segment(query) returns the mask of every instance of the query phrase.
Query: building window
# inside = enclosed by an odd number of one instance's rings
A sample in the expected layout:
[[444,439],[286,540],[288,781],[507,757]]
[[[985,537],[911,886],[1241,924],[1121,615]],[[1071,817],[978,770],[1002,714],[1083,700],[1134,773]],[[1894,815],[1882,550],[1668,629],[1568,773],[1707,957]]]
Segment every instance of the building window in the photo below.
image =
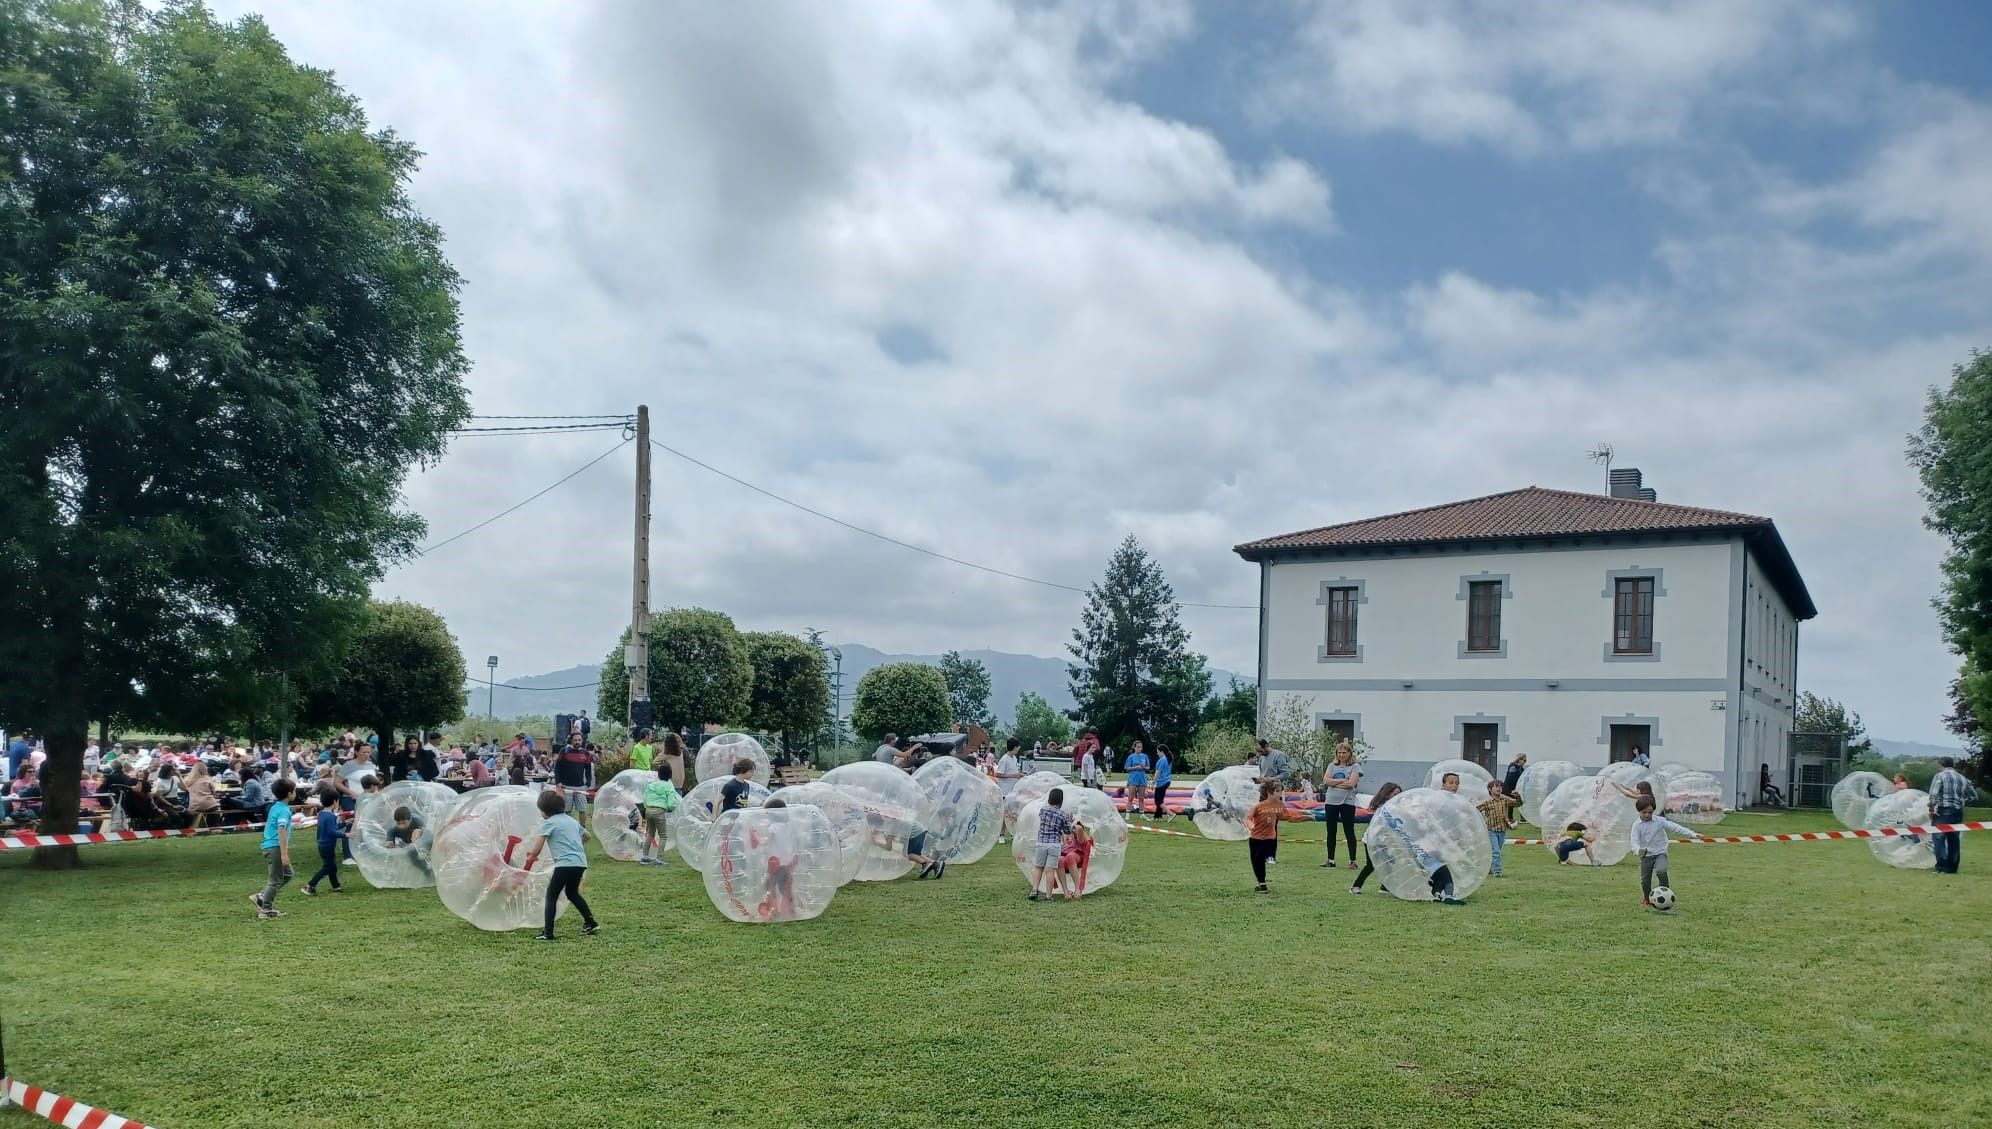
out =
[[1615,582],[1614,641],[1613,648],[1615,654],[1650,654],[1653,650],[1653,623],[1655,580],[1649,577],[1618,578]]
[[1325,593],[1327,605],[1325,654],[1331,656],[1355,656],[1358,652],[1358,589],[1354,587],[1328,587]]
[[1500,581],[1474,581],[1469,583],[1467,638],[1467,650],[1474,652],[1498,651],[1501,647],[1501,621],[1502,586]]

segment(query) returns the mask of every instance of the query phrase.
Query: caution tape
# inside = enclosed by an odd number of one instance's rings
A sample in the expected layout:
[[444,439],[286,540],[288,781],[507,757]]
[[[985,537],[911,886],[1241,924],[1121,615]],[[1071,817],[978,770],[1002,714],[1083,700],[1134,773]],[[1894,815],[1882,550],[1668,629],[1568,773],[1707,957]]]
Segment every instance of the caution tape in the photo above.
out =
[[[264,831],[266,824],[256,823],[195,829],[191,828],[170,830],[118,831],[66,834],[47,834],[29,833],[0,837],[0,851],[51,846],[73,846],[161,839],[187,838],[196,836]],[[299,816],[292,824],[293,829],[312,826],[316,817]]]
[[[1972,821],[1963,823],[1872,829],[1857,829],[1764,835],[1728,836],[1700,836],[1675,840],[1685,844],[1721,844],[1874,839],[1983,830],[1992,830],[1992,822]],[[1558,840],[1538,839],[1508,839],[1507,845],[1544,845]]]
[[151,1129],[144,1123],[92,1107],[64,1096],[40,1089],[13,1079],[0,1079],[0,1108],[12,1103],[40,1117],[72,1129]]

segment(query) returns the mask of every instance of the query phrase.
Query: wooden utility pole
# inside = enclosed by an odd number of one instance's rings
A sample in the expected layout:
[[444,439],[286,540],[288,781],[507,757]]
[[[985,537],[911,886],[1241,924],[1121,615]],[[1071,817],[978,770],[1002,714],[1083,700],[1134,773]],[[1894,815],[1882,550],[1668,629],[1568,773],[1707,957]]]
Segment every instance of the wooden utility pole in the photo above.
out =
[[628,720],[633,731],[638,727],[638,702],[646,703],[642,720],[648,722],[648,613],[650,572],[648,555],[650,520],[651,474],[650,424],[647,405],[639,405],[636,424],[636,471],[634,553],[630,643],[624,652],[628,678]]

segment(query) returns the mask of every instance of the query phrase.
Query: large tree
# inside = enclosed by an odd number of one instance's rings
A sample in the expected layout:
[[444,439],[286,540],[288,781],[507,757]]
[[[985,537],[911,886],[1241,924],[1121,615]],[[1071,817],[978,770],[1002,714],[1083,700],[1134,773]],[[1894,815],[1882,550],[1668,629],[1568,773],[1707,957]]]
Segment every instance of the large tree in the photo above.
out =
[[1943,595],[1935,603],[1946,640],[1962,659],[1959,693],[1981,726],[1992,725],[1992,354],[1974,352],[1970,363],[1954,367],[1950,386],[1930,389],[1923,427],[1909,438],[1909,459],[1918,470],[1927,507],[1926,526],[1942,535],[1950,545],[1942,564]]
[[888,732],[904,736],[945,731],[952,723],[948,687],[940,671],[933,667],[917,663],[896,663],[878,666],[866,672],[856,689],[852,720],[854,730],[868,740],[878,741]]
[[1072,738],[1072,728],[1069,719],[1054,707],[1041,695],[1032,691],[1022,691],[1015,709],[1012,735],[1027,747],[1040,740],[1061,743]]
[[831,700],[824,653],[800,637],[780,632],[750,632],[742,635],[754,674],[746,723],[754,729],[782,734],[784,747],[792,749],[803,743],[802,738],[818,733]]
[[1188,633],[1182,626],[1173,591],[1162,571],[1131,534],[1116,549],[1101,580],[1090,586],[1081,619],[1068,650],[1074,661],[1067,665],[1071,691],[1087,724],[1097,727],[1105,740],[1124,749],[1134,737],[1187,746],[1211,687],[1203,656],[1188,650]]
[[957,723],[982,725],[985,729],[995,727],[996,721],[990,711],[991,679],[988,669],[981,661],[963,657],[958,651],[950,650],[940,657],[939,668],[947,685],[953,718]]
[[[654,721],[660,726],[674,730],[707,724],[737,724],[748,719],[755,674],[746,644],[730,616],[706,609],[680,608],[652,615],[649,637],[649,686]],[[598,715],[607,718],[626,718],[628,709],[628,673],[623,654],[630,637],[626,629],[604,661],[598,693]]]
[[307,722],[318,726],[363,725],[380,734],[383,749],[393,747],[398,729],[427,730],[462,719],[465,711],[464,685],[466,670],[462,652],[441,616],[426,607],[403,601],[371,602],[343,656],[336,676],[307,694]]
[[[204,694],[326,670],[385,565],[412,552],[425,526],[395,502],[410,467],[436,458],[467,413],[454,272],[442,253],[440,231],[415,211],[404,191],[419,154],[391,132],[370,129],[360,106],[322,70],[294,63],[259,18],[222,23],[200,6],[175,3],[153,12],[133,0],[0,0],[0,416],[0,695],[0,724],[34,724],[47,738],[46,822],[73,827],[87,722],[101,715],[136,717],[163,702],[197,713]],[[73,864],[73,851],[43,852],[44,865]]]
[[1850,753],[1859,754],[1872,750],[1872,744],[1866,735],[1865,725],[1858,712],[1851,710],[1837,700],[1801,691],[1796,706],[1793,727],[1794,732],[1838,735],[1845,739]]
[[1254,684],[1240,682],[1234,677],[1225,693],[1214,696],[1204,704],[1200,720],[1204,724],[1213,724],[1228,729],[1250,733],[1258,730],[1258,687]]

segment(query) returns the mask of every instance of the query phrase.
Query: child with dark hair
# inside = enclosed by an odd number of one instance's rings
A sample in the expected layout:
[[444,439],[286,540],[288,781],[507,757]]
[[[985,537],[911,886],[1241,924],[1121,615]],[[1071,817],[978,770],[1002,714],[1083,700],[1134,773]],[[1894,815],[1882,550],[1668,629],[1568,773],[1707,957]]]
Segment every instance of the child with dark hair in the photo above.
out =
[[[1371,799],[1370,809],[1373,814],[1402,791],[1402,786],[1393,782],[1384,784]],[[1374,872],[1373,860],[1365,843],[1365,856],[1363,866],[1351,888],[1351,894],[1362,894],[1365,883]]]
[[1656,884],[1662,887],[1670,887],[1668,865],[1669,832],[1690,839],[1702,838],[1699,832],[1657,815],[1655,801],[1648,796],[1637,801],[1636,808],[1639,817],[1633,826],[1631,838],[1640,862],[1641,906],[1651,908],[1651,891]]
[[347,835],[340,822],[338,811],[339,789],[329,780],[319,782],[316,795],[320,806],[316,819],[316,843],[321,859],[321,866],[308,882],[303,891],[306,895],[316,895],[319,881],[329,879],[332,892],[343,892],[339,876],[340,847]]
[[[1032,884],[1027,900],[1037,901],[1056,892],[1064,845],[1073,827],[1073,819],[1061,809],[1065,794],[1062,788],[1052,788],[1039,809],[1037,835],[1032,853]],[[1040,892],[1047,873],[1052,877],[1052,890]],[[1069,893],[1068,898],[1077,896]]]
[[757,765],[751,758],[740,757],[732,765],[732,776],[721,786],[719,807],[714,813],[714,819],[727,812],[743,807],[750,794],[750,779]]
[[1275,856],[1278,840],[1278,823],[1285,821],[1308,821],[1312,817],[1288,810],[1282,797],[1280,781],[1266,778],[1259,783],[1259,800],[1247,813],[1249,858],[1256,881],[1255,893],[1267,893],[1266,864]]
[[537,808],[545,818],[524,862],[525,869],[530,870],[543,850],[550,853],[554,866],[546,894],[544,928],[533,940],[550,941],[555,939],[554,928],[559,898],[564,895],[583,918],[582,935],[594,935],[600,929],[581,893],[581,884],[588,866],[579,823],[567,813],[567,804],[561,791],[550,789],[539,793]]
[[294,785],[289,779],[279,779],[271,788],[274,799],[265,816],[262,850],[265,859],[267,881],[263,889],[252,895],[252,903],[257,907],[259,918],[269,919],[285,916],[275,905],[278,893],[293,877],[290,853],[290,839],[292,812],[288,802],[294,792]]
[[1553,848],[1560,865],[1569,865],[1569,857],[1581,849],[1588,859],[1595,864],[1596,858],[1591,846],[1597,836],[1581,822],[1571,822]]

